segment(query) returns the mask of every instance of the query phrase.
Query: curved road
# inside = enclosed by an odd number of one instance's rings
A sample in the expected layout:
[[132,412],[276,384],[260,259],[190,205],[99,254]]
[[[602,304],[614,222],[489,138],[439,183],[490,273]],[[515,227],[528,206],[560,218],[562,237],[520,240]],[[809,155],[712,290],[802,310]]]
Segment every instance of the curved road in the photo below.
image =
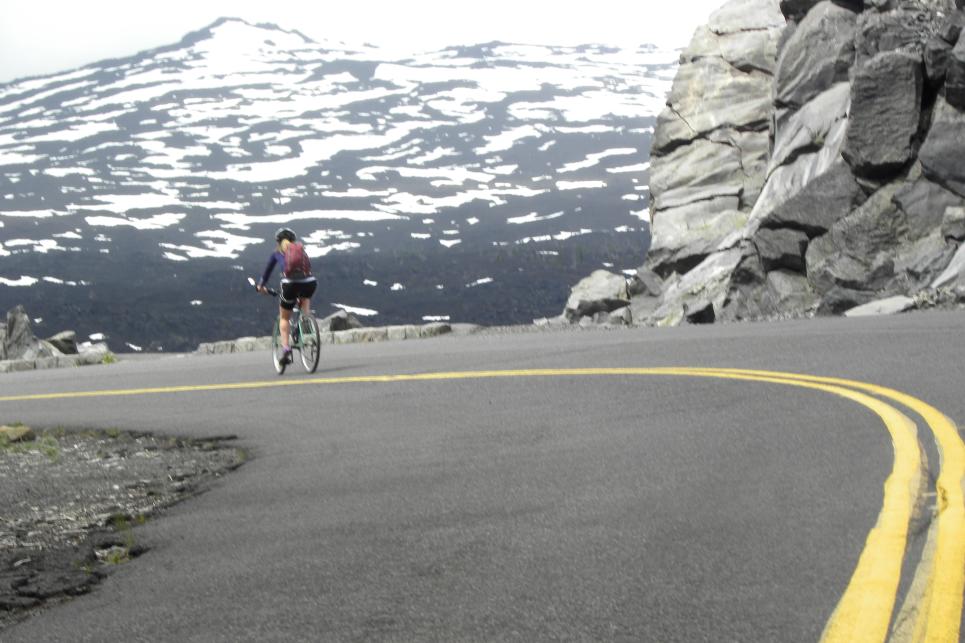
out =
[[[294,370],[277,379],[265,354],[126,360],[111,366],[5,375],[0,382],[0,420],[42,427],[113,427],[201,437],[234,432],[254,458],[207,493],[175,507],[135,532],[152,550],[113,574],[91,594],[53,608],[4,633],[10,641],[467,640],[802,641],[827,640],[877,640],[895,628],[955,640],[962,626],[960,581],[965,575],[965,517],[957,509],[961,496],[961,439],[954,426],[914,405],[925,401],[961,426],[965,419],[965,313],[935,313],[866,320],[826,319],[786,323],[591,332],[526,332],[326,348],[315,377]],[[849,383],[806,380],[744,372],[661,370],[670,368],[743,369],[845,378]],[[870,382],[914,397],[897,399],[885,389],[861,389],[855,382]],[[80,390],[108,395],[55,397]]]

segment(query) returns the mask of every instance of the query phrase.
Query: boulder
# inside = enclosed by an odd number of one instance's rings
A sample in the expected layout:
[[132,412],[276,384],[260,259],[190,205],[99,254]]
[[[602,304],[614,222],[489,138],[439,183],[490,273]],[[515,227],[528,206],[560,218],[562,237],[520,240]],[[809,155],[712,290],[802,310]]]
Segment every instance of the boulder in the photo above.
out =
[[792,317],[800,317],[810,313],[816,307],[817,299],[806,277],[802,274],[780,270],[768,272],[765,282],[766,301],[768,306],[767,315],[785,318]]
[[959,10],[947,16],[944,23],[942,23],[937,35],[949,44],[953,46],[958,42],[960,35],[965,24],[965,11]]
[[[856,291],[878,291],[892,285],[895,275],[893,252],[904,226],[903,218],[893,198],[899,186],[892,184],[881,189],[873,195],[859,208],[833,225],[828,233],[811,241],[806,254],[806,262],[808,278],[816,292],[823,295],[836,287]],[[855,301],[853,305],[858,305],[866,301]]]
[[934,9],[919,5],[914,7],[909,3],[897,9],[880,12],[864,12],[859,16],[855,41],[855,48],[859,64],[885,52],[902,52],[920,58],[930,36],[940,30],[942,18],[940,13]]
[[676,149],[669,155],[653,158],[650,175],[650,187],[652,192],[651,209],[656,220],[662,211],[716,198],[727,198],[738,199],[744,187],[745,174],[742,170],[742,157],[740,149],[732,144],[716,143],[706,139],[700,139]]
[[627,288],[627,279],[622,275],[615,274],[604,270],[597,270],[588,277],[580,281],[572,290],[563,314],[572,321],[577,321],[583,317],[591,317],[600,312],[608,313],[627,306],[630,302],[630,298]]
[[731,276],[741,259],[743,253],[739,247],[713,253],[682,277],[665,282],[664,291],[660,299],[660,305],[648,318],[653,322],[662,326],[678,325],[685,320],[686,316],[705,309],[708,303],[713,305],[716,319],[722,309],[726,298]]
[[322,331],[336,331],[347,330],[357,328],[362,328],[363,324],[353,315],[343,310],[340,310],[335,313],[319,320],[319,326]]
[[797,111],[787,111],[775,121],[775,141],[768,168],[769,174],[781,166],[788,164],[804,153],[813,153],[822,149],[835,127],[848,118],[851,101],[851,88],[849,82],[842,82],[834,85],[808,102]]
[[941,232],[943,236],[946,240],[965,241],[965,207],[959,206],[947,207],[943,216]]
[[836,83],[848,80],[849,71],[854,61],[854,39],[857,26],[857,15],[852,11],[826,0],[819,3],[808,12],[783,48],[777,66],[775,93],[775,104],[782,107],[798,108]]
[[965,38],[959,38],[957,43],[950,52],[948,56],[945,89],[945,97],[949,104],[959,110],[965,110]]
[[652,240],[647,259],[647,265],[664,278],[674,272],[685,273],[718,249],[723,241],[735,231],[739,230],[747,223],[748,215],[734,209],[738,204],[736,199],[715,199],[670,211],[654,219]]
[[945,81],[951,55],[952,47],[948,42],[937,36],[932,36],[926,43],[924,47],[923,55],[925,67],[925,73],[929,86],[934,89],[940,87]]
[[857,68],[852,84],[851,113],[843,155],[856,176],[875,179],[890,176],[907,164],[915,155],[920,124],[923,83],[921,59],[901,53],[887,52],[875,56]]
[[961,197],[924,177],[920,177],[916,180],[903,185],[895,192],[894,201],[904,215],[905,230],[902,235],[908,239],[920,239],[932,233],[943,225],[946,210],[965,204]]
[[844,143],[848,120],[842,119],[835,124],[828,133],[828,137],[819,151],[799,154],[793,162],[778,168],[771,173],[754,207],[744,233],[749,236],[759,227],[762,220],[781,205],[797,195],[814,179],[824,174],[840,161],[840,152]]
[[821,316],[830,315],[841,315],[846,311],[869,302],[875,299],[875,295],[870,292],[845,288],[839,286],[835,286],[822,295],[816,310],[816,314]]
[[636,274],[627,280],[628,295],[632,298],[643,296],[656,297],[660,295],[663,289],[663,279],[650,268],[644,266],[636,270]]
[[0,327],[0,360],[20,359],[37,346],[37,341],[32,332],[30,319],[22,306],[17,306],[11,310],[7,312],[5,324]]
[[824,234],[831,226],[863,203],[866,197],[845,163],[839,161],[825,172],[811,181],[795,196],[776,208],[761,221],[761,228],[789,228],[803,231],[811,238]]
[[805,271],[804,257],[809,241],[808,237],[804,232],[786,228],[784,229],[760,229],[755,233],[753,240],[758,250],[764,270],[768,272],[784,268],[794,272],[801,273]]
[[858,317],[888,315],[898,314],[915,308],[916,304],[913,298],[900,295],[877,300],[849,309],[843,313],[847,317]]
[[951,261],[942,273],[932,282],[931,287],[935,289],[955,288],[960,289],[965,289],[965,245],[961,245],[957,250]]
[[733,67],[722,58],[699,58],[680,66],[668,99],[668,106],[659,116],[652,149],[658,156],[706,135],[719,128],[766,131],[771,108],[770,94],[771,76],[763,72],[744,73]]
[[76,339],[76,332],[67,330],[57,334],[45,340],[61,353],[67,355],[73,355],[78,353],[78,347]]
[[[813,7],[820,3],[821,0],[781,0],[780,5],[781,12],[789,20],[799,20],[805,16]],[[834,3],[855,12],[859,12],[863,10],[865,4],[863,0],[834,0]]]
[[945,100],[939,98],[932,119],[932,126],[921,148],[919,155],[924,175],[932,181],[954,192],[960,196],[965,197],[965,164],[962,160],[962,150],[965,150],[965,113],[956,109]]

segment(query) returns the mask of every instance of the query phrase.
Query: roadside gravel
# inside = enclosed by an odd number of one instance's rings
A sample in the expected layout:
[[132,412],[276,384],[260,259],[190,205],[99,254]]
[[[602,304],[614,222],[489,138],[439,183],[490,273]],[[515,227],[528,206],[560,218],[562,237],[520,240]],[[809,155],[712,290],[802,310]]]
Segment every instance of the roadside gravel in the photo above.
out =
[[246,453],[232,446],[233,435],[196,440],[112,431],[45,431],[28,442],[0,442],[0,631],[48,605],[89,591],[112,570],[147,551],[137,538],[136,527],[153,518],[159,511],[207,488],[213,481],[244,463]]

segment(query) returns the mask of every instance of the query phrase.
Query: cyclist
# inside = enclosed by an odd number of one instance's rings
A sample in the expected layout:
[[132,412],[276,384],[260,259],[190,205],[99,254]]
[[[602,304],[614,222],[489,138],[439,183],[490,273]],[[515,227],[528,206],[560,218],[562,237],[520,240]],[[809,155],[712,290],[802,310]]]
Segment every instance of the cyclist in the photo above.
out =
[[316,279],[312,274],[309,260],[302,244],[296,242],[296,234],[290,228],[281,228],[275,232],[276,247],[269,259],[263,274],[256,287],[260,293],[267,294],[266,285],[276,265],[281,265],[281,280],[279,318],[279,327],[283,348],[282,361],[287,364],[292,362],[292,351],[289,340],[290,332],[290,316],[297,302],[304,314],[310,315],[310,300],[317,287]]

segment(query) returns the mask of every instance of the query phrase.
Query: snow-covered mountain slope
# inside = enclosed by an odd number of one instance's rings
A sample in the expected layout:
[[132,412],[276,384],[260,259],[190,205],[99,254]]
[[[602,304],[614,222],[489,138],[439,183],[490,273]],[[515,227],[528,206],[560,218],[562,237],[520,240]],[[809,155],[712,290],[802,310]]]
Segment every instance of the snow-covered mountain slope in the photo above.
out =
[[265,320],[250,313],[266,309],[239,297],[243,276],[260,271],[270,250],[269,237],[280,224],[290,225],[304,238],[323,278],[317,309],[325,314],[333,303],[375,309],[378,322],[407,321],[430,315],[484,322],[518,322],[556,312],[574,276],[607,260],[619,269],[640,265],[647,245],[647,173],[651,132],[676,69],[677,53],[644,47],[631,51],[590,46],[574,48],[486,44],[391,60],[377,48],[355,49],[314,42],[297,32],[225,18],[174,45],[64,73],[0,85],[0,310],[23,301],[49,324],[108,331],[117,347],[152,343],[178,348]]

